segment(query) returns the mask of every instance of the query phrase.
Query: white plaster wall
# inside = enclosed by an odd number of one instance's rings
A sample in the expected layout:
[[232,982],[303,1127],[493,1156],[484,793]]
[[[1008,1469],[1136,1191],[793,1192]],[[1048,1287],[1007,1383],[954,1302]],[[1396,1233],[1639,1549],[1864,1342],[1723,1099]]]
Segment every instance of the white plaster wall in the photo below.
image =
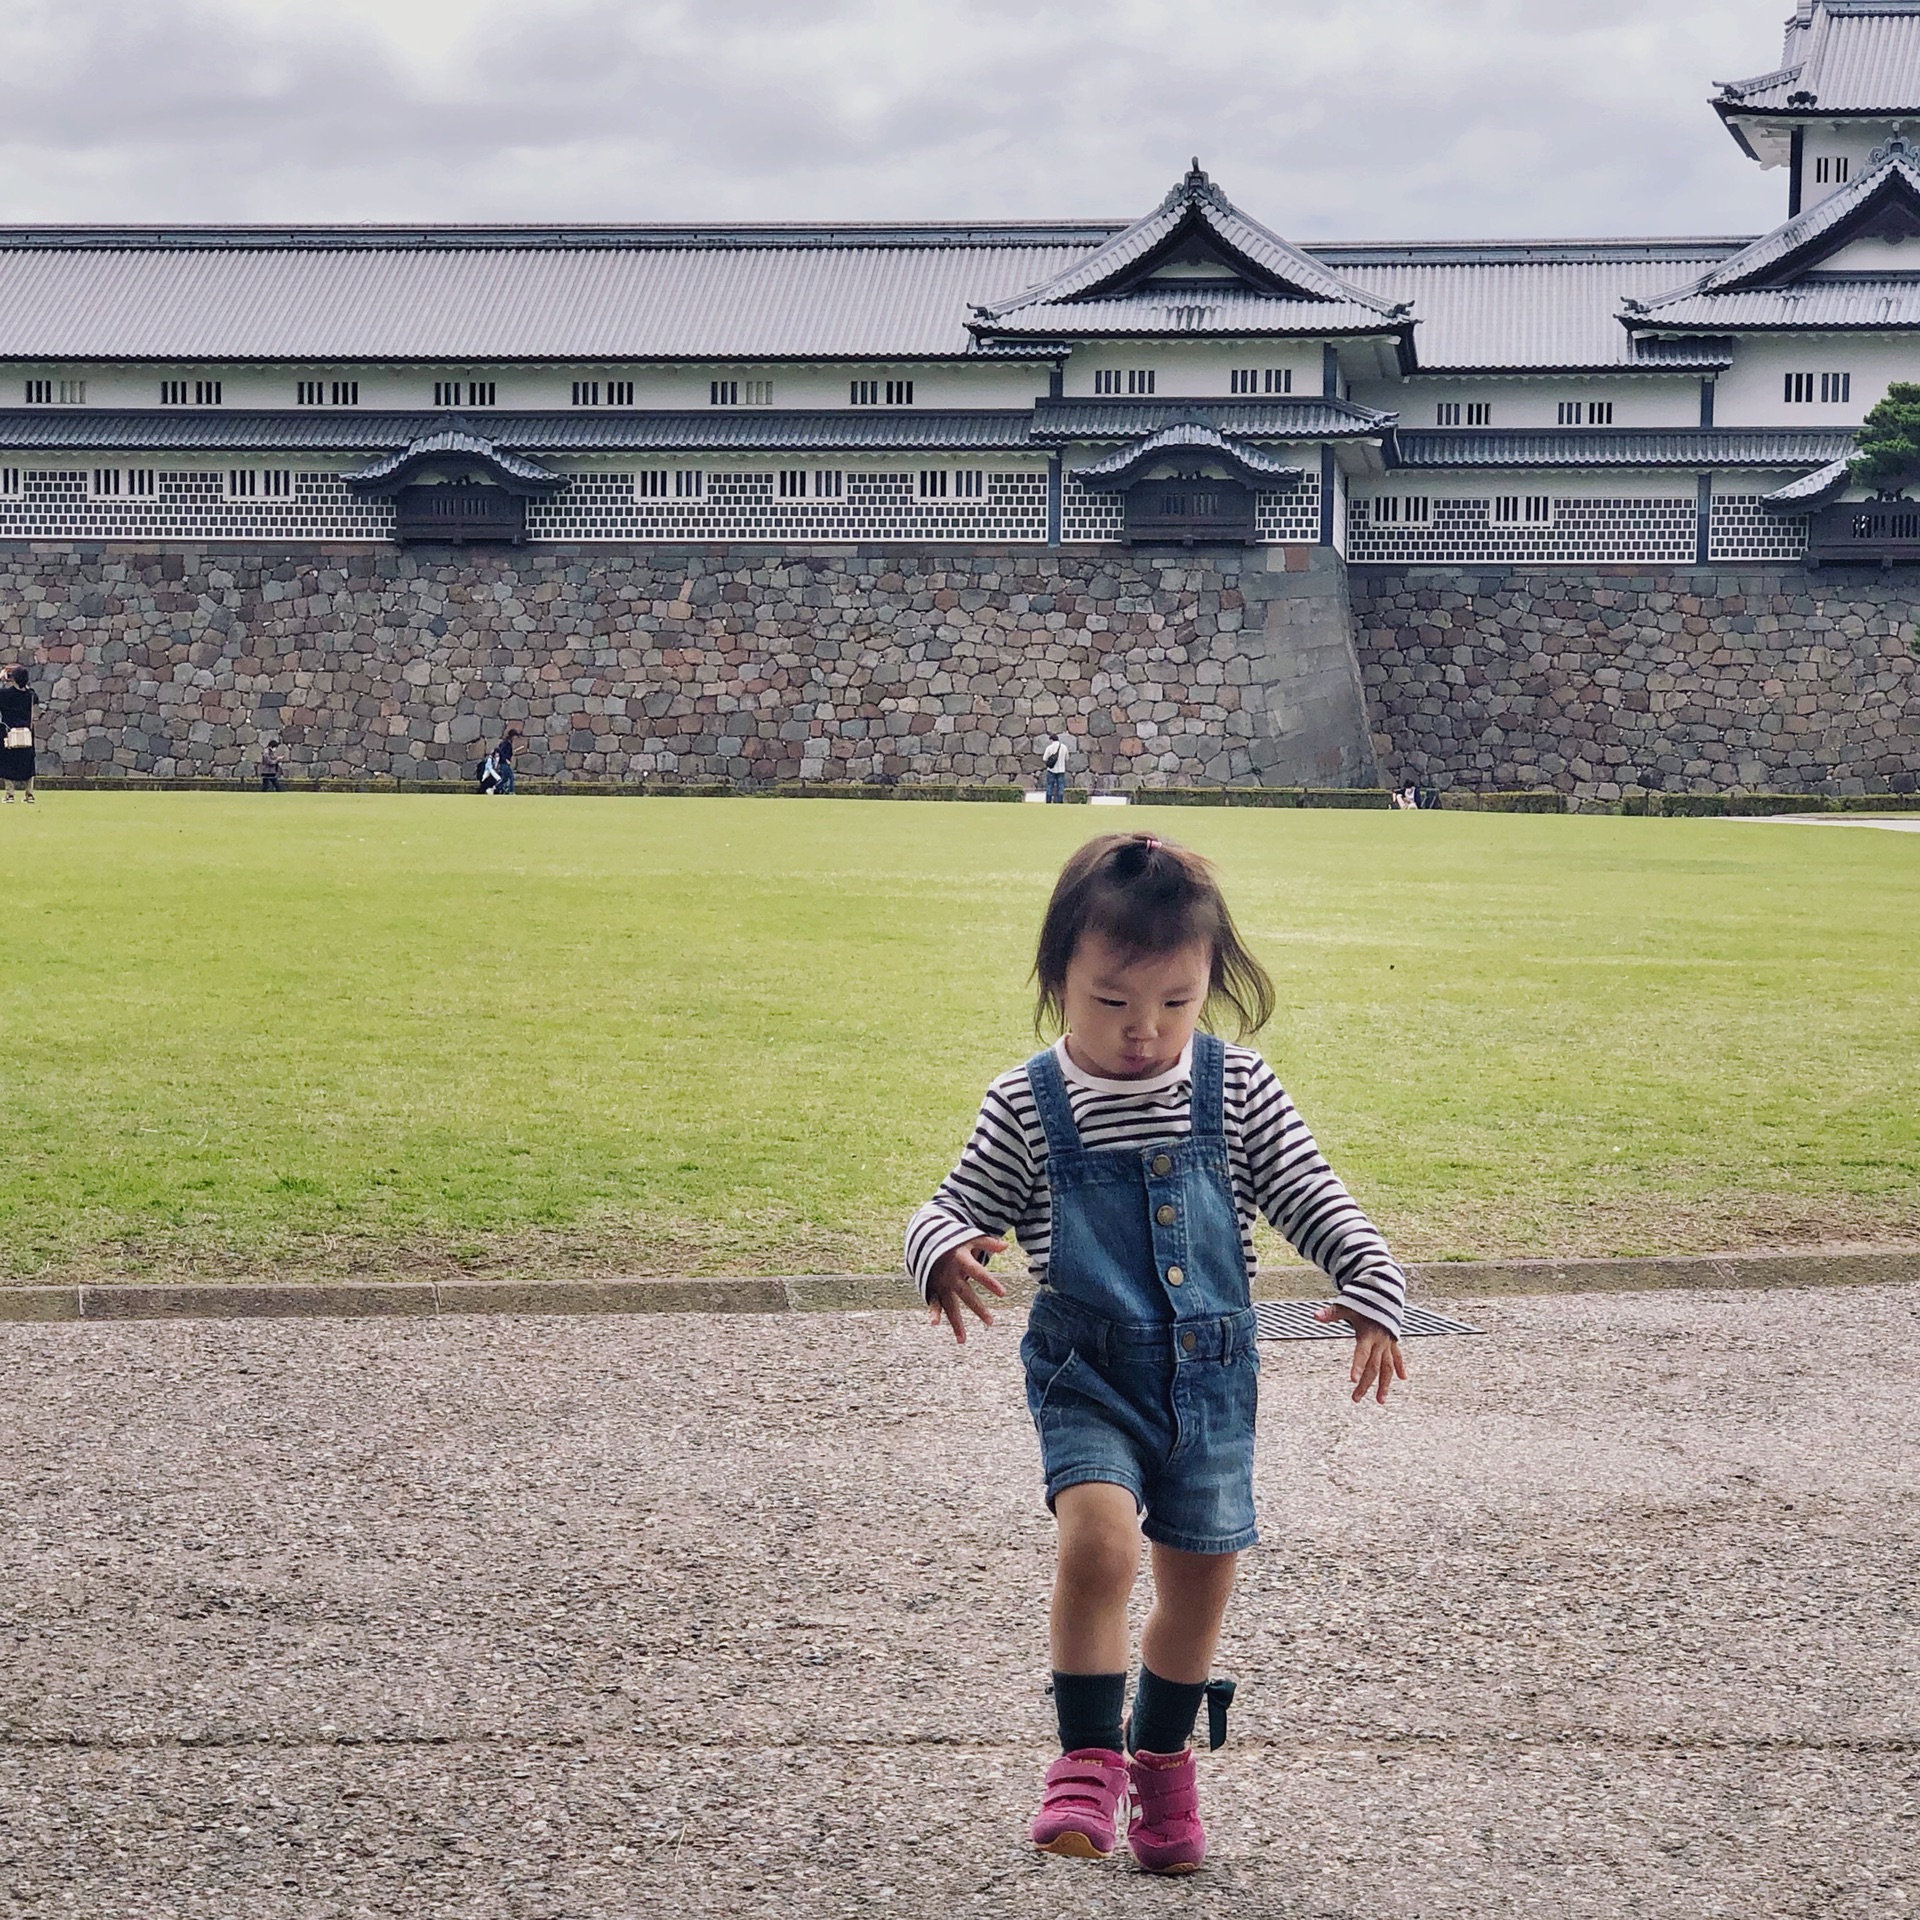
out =
[[1491,428],[1553,428],[1559,426],[1558,409],[1561,401],[1613,401],[1615,427],[1690,427],[1699,424],[1699,376],[1693,375],[1620,373],[1586,377],[1416,376],[1401,382],[1356,383],[1353,397],[1362,404],[1400,413],[1402,427],[1432,429],[1438,425],[1438,407],[1443,403],[1461,403],[1461,429],[1466,429],[1466,407],[1474,402],[1492,404]]
[[1231,373],[1235,368],[1288,368],[1294,373],[1292,398],[1319,398],[1323,384],[1323,343],[1316,341],[1253,341],[1225,342],[1180,340],[1095,343],[1076,348],[1065,369],[1064,390],[1067,397],[1092,399],[1095,395],[1096,372],[1151,367],[1157,375],[1154,398],[1232,398]]
[[1867,166],[1873,152],[1886,143],[1898,127],[1906,132],[1909,138],[1920,132],[1920,120],[1901,122],[1889,121],[1812,123],[1807,126],[1804,147],[1803,210],[1811,209],[1851,182],[1819,183],[1817,159],[1844,156],[1850,163],[1851,179],[1857,179]]
[[223,387],[222,408],[293,410],[301,380],[357,379],[360,384],[358,412],[431,409],[436,381],[494,380],[499,410],[568,410],[575,380],[632,379],[636,409],[708,409],[714,379],[774,380],[774,407],[848,410],[853,378],[914,380],[916,408],[1025,408],[1048,389],[1049,363],[904,363],[892,364],[820,364],[717,363],[709,366],[616,365],[514,366],[431,364],[366,366],[70,365],[13,362],[0,367],[0,406],[21,406],[27,378],[85,379],[89,407],[159,409],[162,381],[219,379]]
[[[1857,334],[1827,333],[1746,336],[1738,342],[1734,369],[1720,376],[1716,406],[1717,426],[1853,427],[1858,424],[1894,381],[1920,382],[1920,333]],[[1788,371],[1820,373],[1846,371],[1853,375],[1850,402],[1842,404],[1786,403],[1784,377]]]

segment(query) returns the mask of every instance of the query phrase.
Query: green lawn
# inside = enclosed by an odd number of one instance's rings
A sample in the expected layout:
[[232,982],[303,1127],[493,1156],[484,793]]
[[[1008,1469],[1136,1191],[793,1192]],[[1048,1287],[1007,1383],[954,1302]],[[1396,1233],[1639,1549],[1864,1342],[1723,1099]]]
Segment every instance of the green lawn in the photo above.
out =
[[1702,1250],[1817,1242],[1920,1241],[1920,835],[1706,821],[1187,810],[1100,816],[1076,809],[820,802],[56,793],[0,812],[0,1019],[4,1020],[0,1266],[15,1277],[393,1270],[450,1263],[486,1270],[670,1272],[889,1268],[905,1215],[951,1163],[985,1080],[1032,1049],[1027,968],[1041,902],[1063,855],[1092,831],[1147,824],[1215,855],[1282,1000],[1265,1046],[1348,1181],[1411,1257]]

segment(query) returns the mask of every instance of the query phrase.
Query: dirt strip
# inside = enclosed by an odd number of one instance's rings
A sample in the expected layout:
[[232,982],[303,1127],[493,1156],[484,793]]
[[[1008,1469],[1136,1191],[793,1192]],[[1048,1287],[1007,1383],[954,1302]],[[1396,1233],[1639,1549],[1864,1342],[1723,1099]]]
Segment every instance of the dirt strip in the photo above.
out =
[[[890,1274],[659,1279],[414,1281],[321,1283],[249,1282],[158,1285],[0,1285],[0,1323],[281,1318],[428,1318],[454,1314],[565,1315],[664,1313],[748,1314],[907,1310],[915,1303],[907,1280]],[[1412,1267],[1415,1294],[1443,1298],[1513,1297],[1548,1294],[1911,1284],[1920,1281],[1920,1250],[1815,1249],[1810,1251],[1610,1260],[1453,1262]],[[1303,1266],[1261,1270],[1254,1290],[1257,1299],[1320,1298],[1329,1290],[1317,1271]],[[1014,1304],[1026,1298],[1024,1286],[1015,1285]]]

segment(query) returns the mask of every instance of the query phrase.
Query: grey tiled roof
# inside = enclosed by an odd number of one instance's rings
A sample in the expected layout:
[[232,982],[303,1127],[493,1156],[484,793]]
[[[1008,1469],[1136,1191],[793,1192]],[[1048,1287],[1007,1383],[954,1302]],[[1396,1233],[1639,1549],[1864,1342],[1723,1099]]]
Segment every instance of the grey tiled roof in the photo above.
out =
[[1262,400],[1042,400],[1033,409],[1032,439],[1041,444],[1135,440],[1183,423],[1205,426],[1235,438],[1271,442],[1380,437],[1393,429],[1399,416],[1339,400],[1306,398]]
[[1842,494],[1849,482],[1851,461],[1847,458],[1841,458],[1764,497],[1761,503],[1764,508],[1776,512],[1803,511],[1823,505]]
[[1849,452],[1853,437],[1847,429],[1620,429],[1582,430],[1400,430],[1395,441],[1395,462],[1408,469],[1665,468],[1700,470],[1731,468],[1805,468],[1823,465]]
[[1732,369],[1735,359],[1735,341],[1729,336],[1685,336],[1673,338],[1642,336],[1632,340],[1634,365],[1669,371],[1724,371]]
[[[1862,276],[1791,286],[1781,284],[1810,273],[1880,207],[1896,203],[1920,209],[1920,153],[1897,137],[1876,152],[1857,178],[1823,201],[1710,268],[1701,276],[1648,301],[1624,300],[1629,325],[1644,315],[1661,325],[1711,325],[1725,295],[1761,292],[1769,296],[1836,293],[1838,301],[1816,304],[1817,310],[1851,317],[1800,321],[1804,324],[1913,324],[1906,316],[1917,310],[1897,291],[1903,287],[1920,293],[1920,276]],[[1763,302],[1746,321],[1730,317],[1741,310],[1729,307],[1726,327],[1794,323],[1757,317],[1775,311]],[[1870,312],[1883,298],[1893,301],[1886,318]]]
[[1156,460],[1186,453],[1212,456],[1231,466],[1245,478],[1296,485],[1304,476],[1302,470],[1202,424],[1182,423],[1159,431],[1102,459],[1075,470],[1082,484],[1110,481],[1119,484]]
[[1629,368],[1640,363],[1614,318],[1623,295],[1648,298],[1705,273],[1744,244],[1740,239],[1659,242],[1437,244],[1422,246],[1323,246],[1314,251],[1350,281],[1387,300],[1411,302],[1418,319],[1417,351],[1423,371],[1576,371]]
[[[1405,333],[1409,319],[1395,305],[1343,280],[1319,261],[1240,212],[1196,164],[1153,212],[1041,284],[1011,298],[984,301],[972,325],[983,338],[1035,335],[1106,336]],[[1148,278],[1177,254],[1216,268],[1221,278],[1160,281]]]
[[1794,286],[1712,294],[1678,295],[1642,313],[1623,315],[1629,327],[1655,325],[1740,331],[1848,329],[1920,330],[1920,279],[1878,278],[1809,280]]
[[[770,411],[746,413],[515,413],[472,417],[493,445],[525,454],[742,454],[796,452],[1012,452],[1029,447],[1028,411],[924,412],[886,414]],[[194,412],[186,414],[89,409],[0,411],[0,449],[21,452],[165,452],[363,454],[395,450],[446,426],[447,415],[427,413]]]
[[583,244],[576,235],[552,243],[448,245],[411,236],[349,244],[178,244],[87,244],[86,234],[0,233],[0,359],[64,361],[291,362],[752,361],[953,357],[970,351],[967,321],[974,303],[1019,293],[1085,256],[1095,244],[1009,231],[962,240],[933,229],[919,245],[892,234],[772,245],[720,235],[652,244]]
[[1789,23],[1781,68],[1745,81],[1721,83],[1721,111],[1805,114],[1815,106],[1821,115],[1920,112],[1920,5],[1914,0],[1819,0]]

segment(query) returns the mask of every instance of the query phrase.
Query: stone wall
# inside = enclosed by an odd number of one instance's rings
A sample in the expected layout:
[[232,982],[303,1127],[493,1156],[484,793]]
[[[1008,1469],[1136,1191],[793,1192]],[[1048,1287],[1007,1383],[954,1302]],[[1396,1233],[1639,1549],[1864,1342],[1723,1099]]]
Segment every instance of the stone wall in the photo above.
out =
[[47,703],[42,768],[75,776],[187,777],[241,773],[269,735],[284,741],[294,776],[466,780],[482,747],[513,721],[526,731],[525,771],[549,779],[683,783],[806,780],[1002,783],[1032,779],[1045,732],[1064,723],[1082,744],[1074,776],[1101,784],[1371,784],[1374,776],[1339,566],[1306,548],[1219,552],[1152,561],[1024,550],[770,556],[746,550],[343,550],[308,553],[0,548],[0,653],[26,657]]
[[1388,781],[1498,789],[1553,787],[1586,801],[1608,803],[1638,791],[1709,792],[1737,789],[1848,794],[1920,791],[1920,679],[1914,624],[1920,581],[1913,573],[1811,572],[1802,568],[1533,570],[1378,566],[1351,570],[1358,647],[1376,748]]
[[1493,789],[1543,786],[1603,804],[1638,790],[1900,792],[1920,790],[1920,689],[1910,575],[1817,574],[1794,568],[1696,570],[1342,567],[1324,550],[1295,547],[1167,555],[991,550],[780,553],[727,549],[271,552],[0,546],[0,658],[25,657],[46,701],[42,769],[77,776],[237,776],[277,733],[298,777],[461,781],[508,721],[526,730],[528,773],[552,780],[673,783],[810,781],[1030,782],[1043,733],[1064,724],[1082,745],[1075,776],[1112,789],[1168,785],[1370,785],[1379,780]]

